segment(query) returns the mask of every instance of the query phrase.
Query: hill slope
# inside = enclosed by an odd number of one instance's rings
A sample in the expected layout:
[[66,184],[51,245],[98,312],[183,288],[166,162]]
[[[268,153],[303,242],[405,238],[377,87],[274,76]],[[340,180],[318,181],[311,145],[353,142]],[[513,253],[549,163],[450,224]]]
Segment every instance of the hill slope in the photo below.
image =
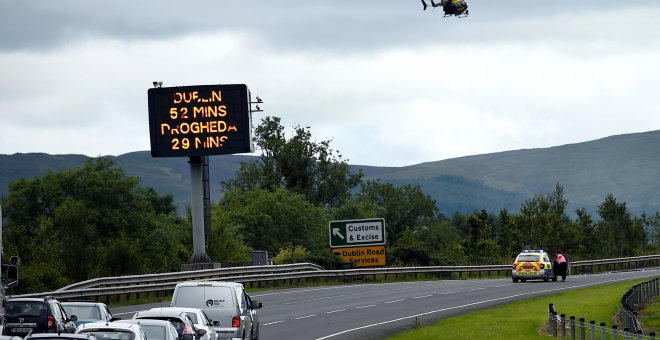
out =
[[[654,148],[660,144],[660,130],[642,133],[613,136],[593,141],[540,149],[528,149],[463,157],[402,167],[378,167],[359,165],[352,165],[353,170],[362,169],[366,179],[379,179],[396,184],[416,184],[421,186],[425,192],[436,200],[440,209],[450,216],[455,210],[466,214],[482,208],[494,214],[504,207],[517,213],[522,202],[535,194],[552,192],[556,183],[560,183],[565,189],[565,195],[569,202],[569,213],[575,209],[583,207],[593,212],[610,192],[621,202],[625,202],[634,213],[654,213],[660,209],[660,183],[655,179],[660,171],[660,154]],[[114,158],[128,175],[139,177],[143,185],[153,187],[159,192],[173,194],[177,204],[182,212],[190,200],[190,173],[186,158],[151,158],[149,151],[128,153]],[[79,166],[89,157],[78,155],[53,155],[35,153],[29,154],[0,155],[0,195],[7,195],[9,182],[23,177],[30,179],[43,174],[49,169],[57,170]],[[216,201],[221,197],[219,182],[231,178],[241,162],[259,160],[256,156],[228,155],[211,157],[210,167],[212,200]]]

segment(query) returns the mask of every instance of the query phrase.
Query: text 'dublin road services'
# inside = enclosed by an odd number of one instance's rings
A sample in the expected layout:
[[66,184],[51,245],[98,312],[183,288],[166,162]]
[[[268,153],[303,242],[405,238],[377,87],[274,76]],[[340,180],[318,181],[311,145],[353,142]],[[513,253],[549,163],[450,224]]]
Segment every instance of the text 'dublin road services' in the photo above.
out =
[[356,267],[363,267],[386,266],[386,258],[385,245],[381,245],[379,246],[346,247],[332,249],[332,253],[340,257],[343,261],[352,263]]
[[249,92],[246,85],[237,84],[235,85],[209,85],[157,88],[149,89],[148,94],[151,153],[153,157],[202,156],[253,152],[251,128],[251,120],[249,106]]
[[348,220],[336,221],[331,221],[329,225],[329,236],[331,248],[340,247],[348,247],[364,245],[364,246],[373,245],[380,245],[385,244],[385,223],[383,218],[376,218],[374,219]]

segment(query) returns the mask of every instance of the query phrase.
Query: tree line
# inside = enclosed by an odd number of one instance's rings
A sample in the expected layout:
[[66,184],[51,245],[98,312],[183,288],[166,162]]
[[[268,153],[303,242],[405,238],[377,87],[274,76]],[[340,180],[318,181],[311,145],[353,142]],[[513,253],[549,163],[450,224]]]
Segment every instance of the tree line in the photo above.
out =
[[[597,208],[597,216],[592,216],[584,207],[569,214],[563,187],[558,182],[551,193],[539,193],[523,202],[519,211],[488,212],[484,209],[468,214],[455,213],[449,217],[439,212],[436,202],[417,185],[395,185],[375,180],[364,180],[362,172],[352,173],[347,162],[338,151],[332,149],[329,140],[315,141],[309,127],[296,126],[288,138],[279,117],[265,117],[255,131],[255,142],[261,153],[259,161],[242,163],[233,179],[220,183],[222,198],[212,206],[211,228],[208,237],[208,255],[216,262],[223,264],[250,262],[252,250],[264,250],[273,255],[276,263],[313,262],[328,268],[348,268],[328,248],[328,221],[380,217],[386,220],[388,266],[426,265],[472,265],[509,263],[523,248],[561,250],[573,260],[645,255],[656,252],[659,246],[660,214],[635,216],[610,193]],[[172,195],[163,195],[140,185],[139,178],[128,176],[110,157],[91,158],[81,167],[56,172],[52,171],[33,179],[21,179],[11,183],[8,195],[2,199],[5,221],[4,240],[5,254],[21,256],[21,281],[12,293],[51,291],[71,283],[97,277],[178,271],[192,254],[191,217],[178,215]]]

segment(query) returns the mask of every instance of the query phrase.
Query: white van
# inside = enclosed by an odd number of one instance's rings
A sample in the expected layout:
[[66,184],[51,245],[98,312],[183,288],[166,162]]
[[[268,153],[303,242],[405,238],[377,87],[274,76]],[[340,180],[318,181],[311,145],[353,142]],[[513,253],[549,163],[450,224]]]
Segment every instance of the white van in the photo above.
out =
[[218,334],[218,339],[250,339],[257,340],[259,336],[259,322],[256,310],[262,307],[261,303],[250,299],[242,284],[231,282],[205,281],[190,281],[178,283],[175,287],[171,303],[171,307],[190,307],[202,309],[211,320],[217,325],[216,321],[220,322],[220,326],[214,326],[213,330]]

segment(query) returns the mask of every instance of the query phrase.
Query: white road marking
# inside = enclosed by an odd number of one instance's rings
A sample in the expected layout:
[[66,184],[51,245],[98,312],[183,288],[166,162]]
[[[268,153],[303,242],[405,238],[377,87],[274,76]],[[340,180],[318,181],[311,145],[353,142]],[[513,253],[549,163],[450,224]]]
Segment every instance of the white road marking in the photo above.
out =
[[385,302],[385,304],[386,304],[394,303],[404,301],[407,299],[397,299],[399,300],[394,300]]
[[326,314],[330,314],[340,312],[348,310],[345,308],[343,309],[342,309],[331,311],[325,312]]
[[280,321],[275,321],[267,323],[261,324],[261,326],[265,326],[279,323],[285,322],[287,320],[278,320]]
[[360,309],[374,307],[377,305],[373,304],[371,305],[367,305],[363,306],[353,307],[356,309]]

